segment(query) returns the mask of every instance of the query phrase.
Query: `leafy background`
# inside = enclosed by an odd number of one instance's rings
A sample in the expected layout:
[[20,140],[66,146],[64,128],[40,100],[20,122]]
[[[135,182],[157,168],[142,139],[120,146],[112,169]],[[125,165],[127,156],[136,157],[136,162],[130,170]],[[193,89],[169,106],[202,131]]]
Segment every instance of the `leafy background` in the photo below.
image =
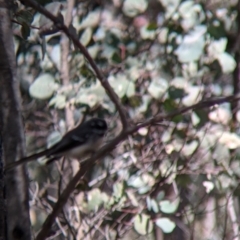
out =
[[[141,129],[120,144],[93,167],[86,181],[81,181],[56,221],[51,233],[53,239],[167,239],[231,239],[238,234],[239,188],[240,167],[239,160],[239,110],[228,103],[207,108],[193,110],[160,123]],[[239,49],[238,40],[238,1],[124,0],[107,1],[79,1],[74,4],[72,15],[72,23],[69,28],[86,48],[113,88],[132,121],[140,122],[159,113],[169,113],[182,107],[190,106],[202,100],[236,93],[236,85],[234,81],[234,71],[237,65],[236,58]],[[50,20],[32,9],[18,3],[13,16],[18,73],[23,103],[23,116],[25,123],[28,152],[33,152],[51,145],[63,135],[69,127],[69,111],[71,120],[76,124],[85,117],[97,116],[106,118],[110,129],[107,142],[121,131],[121,124],[119,115],[83,54],[71,42],[67,58],[63,59],[65,40],[63,35]],[[30,180],[31,209],[30,213],[33,231],[37,232],[66,184],[80,166],[76,161],[62,160],[46,167],[41,159],[37,162],[29,164]],[[44,7],[64,21],[67,13],[67,2],[52,2],[40,1]],[[64,66],[62,62],[67,60],[70,81],[64,82]]]

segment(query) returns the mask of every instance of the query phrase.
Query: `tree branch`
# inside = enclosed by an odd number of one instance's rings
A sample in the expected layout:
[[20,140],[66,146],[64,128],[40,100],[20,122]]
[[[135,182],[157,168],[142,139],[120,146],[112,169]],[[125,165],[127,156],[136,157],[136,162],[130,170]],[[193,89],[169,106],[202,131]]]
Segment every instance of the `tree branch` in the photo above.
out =
[[[1,185],[0,193],[1,203],[1,221],[1,233],[3,230],[5,235],[4,239],[21,239],[30,240],[31,237],[29,211],[28,178],[24,167],[17,168],[5,174],[4,179],[2,172],[3,161],[5,165],[15,161],[23,156],[25,150],[24,143],[24,136],[22,119],[21,114],[21,101],[19,89],[19,82],[17,78],[16,67],[16,59],[14,50],[13,35],[10,18],[9,3],[5,0],[0,0],[0,17],[1,21],[0,26],[0,127],[2,158],[0,163],[1,173],[0,185]],[[4,216],[7,212],[7,224],[3,227],[2,218]],[[2,192],[4,185],[5,191]],[[6,211],[4,210],[5,206],[7,207]],[[6,196],[6,199],[1,198]]]
[[68,36],[79,49],[81,52],[85,57],[86,58],[93,69],[97,77],[101,83],[107,94],[111,100],[114,104],[116,108],[119,113],[123,127],[124,130],[128,127],[127,116],[126,112],[121,103],[119,98],[114,91],[107,80],[103,75],[90,55],[87,50],[79,41],[69,30],[67,26],[62,23],[59,19],[48,11],[43,7],[33,0],[22,0],[21,2],[24,4],[29,6],[33,8],[54,22],[54,24]]

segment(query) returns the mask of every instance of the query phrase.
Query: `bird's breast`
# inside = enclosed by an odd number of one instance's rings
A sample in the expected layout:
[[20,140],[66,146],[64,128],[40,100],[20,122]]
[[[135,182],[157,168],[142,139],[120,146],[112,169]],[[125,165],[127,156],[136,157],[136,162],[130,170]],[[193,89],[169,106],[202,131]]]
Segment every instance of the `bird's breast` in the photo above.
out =
[[95,152],[100,148],[102,143],[102,139],[98,139],[97,141],[91,141],[87,143],[81,145],[71,149],[64,154],[65,157],[74,158],[80,159],[86,157]]

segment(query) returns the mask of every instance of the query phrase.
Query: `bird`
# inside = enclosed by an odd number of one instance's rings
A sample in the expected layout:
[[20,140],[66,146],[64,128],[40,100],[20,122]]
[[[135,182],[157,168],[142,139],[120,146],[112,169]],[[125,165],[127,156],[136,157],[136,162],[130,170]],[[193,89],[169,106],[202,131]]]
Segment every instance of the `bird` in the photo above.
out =
[[32,161],[36,159],[44,156],[47,158],[51,158],[49,162],[63,156],[69,158],[73,158],[78,159],[95,152],[100,148],[103,142],[104,137],[108,129],[107,123],[104,119],[98,118],[93,118],[79,125],[65,134],[60,141],[55,144],[51,147],[38,153],[25,157],[19,160],[9,164],[5,166],[5,171],[8,171],[22,164]]

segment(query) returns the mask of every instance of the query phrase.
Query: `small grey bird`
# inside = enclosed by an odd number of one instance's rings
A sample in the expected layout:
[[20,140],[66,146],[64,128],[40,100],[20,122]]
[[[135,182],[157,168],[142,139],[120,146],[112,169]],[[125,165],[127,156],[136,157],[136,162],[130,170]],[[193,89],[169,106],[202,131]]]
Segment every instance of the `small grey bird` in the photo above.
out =
[[51,158],[49,162],[63,156],[66,157],[79,159],[87,155],[95,152],[101,147],[103,140],[108,128],[105,120],[98,118],[92,118],[66,133],[61,140],[48,149],[44,150],[40,152],[27,157],[25,157],[17,161],[10,164],[5,167],[5,172],[21,164],[29,162],[41,157],[45,156],[47,158]]

